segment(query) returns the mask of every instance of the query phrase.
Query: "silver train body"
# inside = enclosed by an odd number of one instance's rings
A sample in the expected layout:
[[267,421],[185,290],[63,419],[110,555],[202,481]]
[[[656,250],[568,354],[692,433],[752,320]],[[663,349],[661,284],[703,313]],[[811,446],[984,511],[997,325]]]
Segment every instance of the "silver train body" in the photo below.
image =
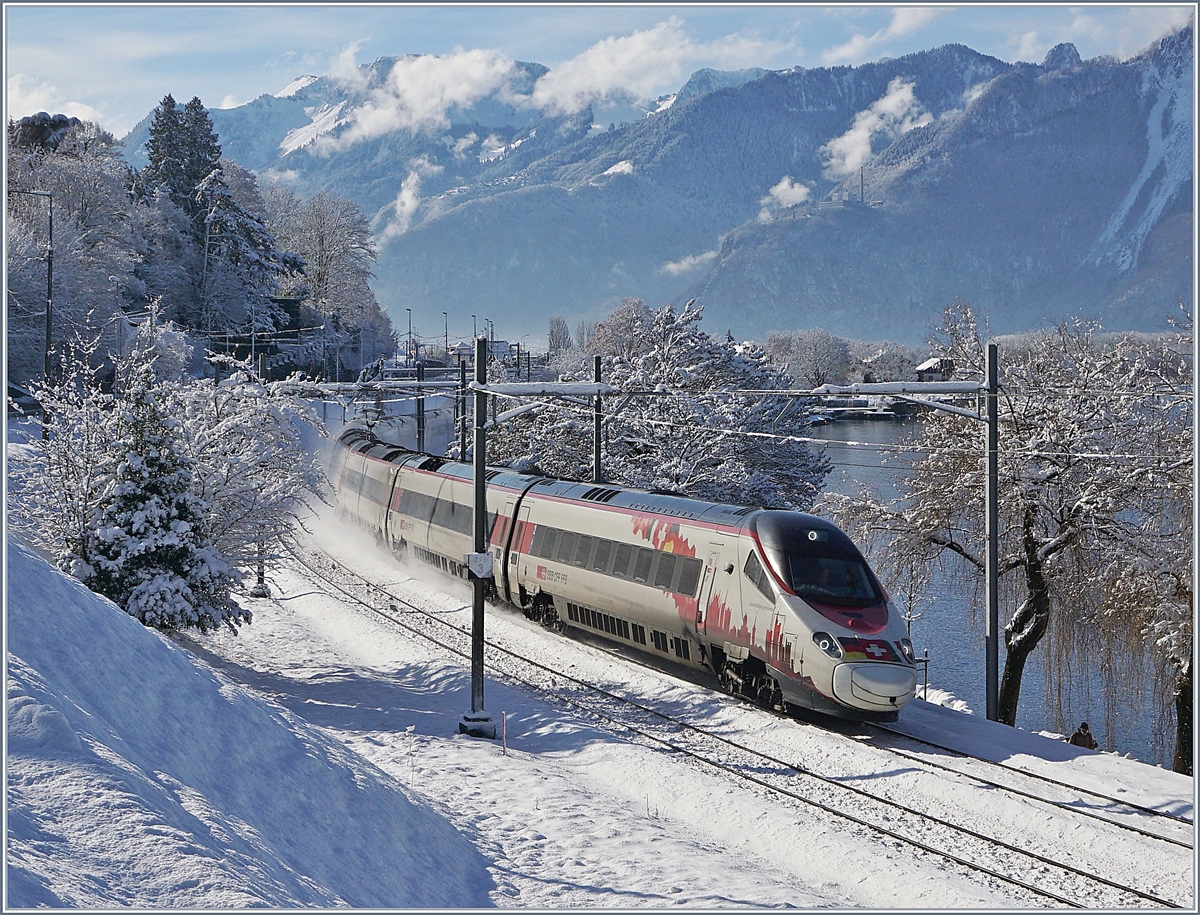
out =
[[[488,548],[492,557],[494,595],[550,628],[576,628],[654,659],[713,673],[727,691],[779,708],[793,706],[848,718],[891,721],[915,693],[915,657],[903,623],[864,558],[845,534],[829,522],[805,513],[758,509],[493,469],[487,472]],[[380,442],[364,429],[349,429],[340,437],[331,473],[341,508],[400,553],[410,553],[452,575],[466,577],[466,554],[473,552],[473,467]]]

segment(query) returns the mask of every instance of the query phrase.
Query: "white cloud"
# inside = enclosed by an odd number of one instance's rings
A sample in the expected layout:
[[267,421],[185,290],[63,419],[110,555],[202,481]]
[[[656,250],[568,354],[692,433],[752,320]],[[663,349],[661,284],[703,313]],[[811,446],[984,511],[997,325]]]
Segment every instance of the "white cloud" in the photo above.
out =
[[763,206],[758,217],[759,221],[764,223],[771,221],[779,210],[805,202],[810,197],[811,189],[807,186],[802,184],[794,183],[790,176],[785,176],[759,201]]
[[408,56],[397,61],[382,86],[368,88],[366,71],[355,62],[362,41],[349,45],[339,55],[329,74],[342,86],[366,97],[352,112],[340,137],[326,136],[317,141],[319,151],[327,153],[398,130],[414,131],[444,129],[448,126],[447,112],[454,106],[467,107],[494,94],[509,104],[531,106],[555,114],[575,113],[596,102],[614,99],[631,105],[678,87],[689,73],[701,66],[728,68],[746,67],[790,49],[790,44],[734,34],[709,42],[695,42],[684,29],[680,19],[673,17],[648,29],[602,39],[575,57],[554,67],[537,81],[530,95],[518,95],[512,86],[519,73],[516,63],[496,50],[455,50],[452,54]]
[[351,91],[363,91],[367,88],[366,75],[357,64],[357,52],[366,40],[359,40],[345,47],[338,55],[330,69],[329,76],[340,85]]
[[503,96],[515,71],[515,63],[494,50],[459,50],[447,56],[421,55],[398,59],[382,85],[372,89],[364,103],[352,111],[346,131],[337,138],[327,137],[317,141],[325,148],[345,148],[357,142],[385,135],[398,130],[417,131],[449,127],[447,112],[453,106],[469,106],[499,90]]
[[562,114],[574,113],[601,99],[616,98],[632,101],[656,96],[679,86],[690,72],[702,66],[737,68],[753,66],[756,62],[782,52],[787,47],[783,42],[762,40],[737,34],[709,42],[695,42],[684,29],[682,21],[675,16],[648,29],[634,31],[631,35],[606,37],[570,60],[557,65],[539,79],[532,95],[532,102],[540,108]]
[[828,66],[850,63],[861,63],[873,52],[892,39],[903,37],[918,31],[933,21],[939,11],[931,8],[911,7],[902,7],[894,10],[889,25],[869,36],[859,33],[843,44],[827,50],[822,54],[823,62]]
[[715,249],[698,255],[688,255],[678,261],[665,263],[659,268],[659,272],[671,275],[679,275],[711,264],[716,258],[719,251]]
[[244,102],[239,101],[235,95],[226,95],[216,107],[218,109],[222,110],[235,108],[241,106]]
[[452,151],[456,159],[465,159],[471,149],[478,141],[478,136],[473,132],[454,141],[452,147]]
[[299,183],[300,175],[298,171],[294,169],[282,169],[268,168],[265,172],[263,176],[268,182],[274,182],[285,185],[296,185]]
[[925,111],[915,96],[913,83],[898,77],[890,82],[886,93],[869,108],[858,113],[852,126],[846,133],[823,146],[821,151],[827,158],[826,176],[835,179],[851,175],[872,158],[872,140],[880,134],[890,141],[915,128],[932,123],[932,115]]
[[438,174],[443,170],[442,166],[430,162],[426,156],[421,157],[408,161],[409,171],[402,182],[400,190],[394,202],[381,212],[379,218],[387,220],[377,239],[379,244],[383,245],[408,231],[421,204],[421,178]]
[[810,189],[807,185],[793,183],[791,176],[784,176],[776,185],[771,188],[767,197],[763,198],[762,203],[766,203],[772,200],[782,207],[794,206],[807,200],[810,194]]
[[39,82],[27,76],[16,74],[6,80],[7,95],[5,109],[8,117],[18,119],[41,112],[64,115],[98,123],[102,120],[102,113],[88,104],[66,100],[55,85],[49,82]]
[[1040,63],[1044,58],[1048,48],[1039,38],[1037,31],[1028,31],[1019,36],[1017,42],[1016,59],[1023,61]]

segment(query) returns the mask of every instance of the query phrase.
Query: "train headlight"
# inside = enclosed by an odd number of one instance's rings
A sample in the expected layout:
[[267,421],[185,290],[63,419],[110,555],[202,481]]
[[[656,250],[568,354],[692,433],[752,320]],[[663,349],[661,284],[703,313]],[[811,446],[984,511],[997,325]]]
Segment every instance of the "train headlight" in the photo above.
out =
[[915,650],[911,641],[907,638],[900,638],[899,643],[900,647],[906,659],[911,663],[915,664],[916,661]]
[[812,639],[815,645],[831,658],[835,660],[842,658],[844,653],[841,646],[834,637],[824,632],[818,631],[813,633]]

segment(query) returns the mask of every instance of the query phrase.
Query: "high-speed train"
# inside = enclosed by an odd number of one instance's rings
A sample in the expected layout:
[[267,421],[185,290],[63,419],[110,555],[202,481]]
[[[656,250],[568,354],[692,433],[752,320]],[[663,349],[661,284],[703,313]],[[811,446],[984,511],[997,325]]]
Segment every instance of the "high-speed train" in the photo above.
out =
[[[913,646],[883,587],[851,540],[831,522],[804,513],[721,504],[603,484],[580,483],[493,467],[486,472],[488,549],[492,557],[494,594],[550,629],[578,629],[658,660],[711,672],[727,691],[779,709],[793,706],[847,718],[891,721],[915,693],[916,670]],[[410,553],[452,575],[466,577],[466,554],[473,552],[473,466],[383,443],[365,429],[351,428],[339,437],[331,474],[340,507],[399,553]]]

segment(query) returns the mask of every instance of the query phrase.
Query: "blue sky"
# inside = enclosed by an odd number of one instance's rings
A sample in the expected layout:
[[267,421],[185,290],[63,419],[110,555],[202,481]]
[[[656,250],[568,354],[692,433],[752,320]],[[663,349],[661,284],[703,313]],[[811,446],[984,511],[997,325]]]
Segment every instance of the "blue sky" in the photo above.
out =
[[5,116],[19,117],[41,110],[90,118],[121,137],[169,92],[182,101],[198,95],[209,108],[231,107],[282,89],[297,75],[321,75],[382,56],[486,49],[507,59],[535,61],[562,72],[561,91],[600,92],[619,84],[647,98],[672,92],[696,69],[852,65],[956,42],[1002,59],[1040,62],[1055,43],[1074,42],[1084,59],[1107,53],[1127,58],[1190,18],[1193,4],[1076,6],[959,4],[916,7],[778,4],[748,5],[399,5],[65,4],[5,4]]

